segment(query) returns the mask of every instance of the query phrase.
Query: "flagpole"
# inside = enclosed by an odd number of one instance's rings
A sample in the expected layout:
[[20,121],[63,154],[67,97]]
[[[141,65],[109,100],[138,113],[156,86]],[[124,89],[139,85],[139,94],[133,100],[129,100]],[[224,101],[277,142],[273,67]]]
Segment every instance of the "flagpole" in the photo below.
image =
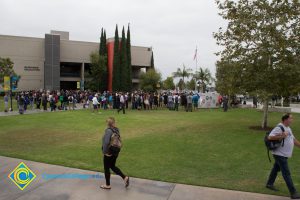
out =
[[198,58],[197,53],[197,45],[196,48],[196,73],[197,71],[197,56]]
[[196,61],[195,72],[195,91],[197,91],[197,77],[196,79],[197,73],[197,45],[196,48],[196,53],[195,54],[196,58],[195,56]]

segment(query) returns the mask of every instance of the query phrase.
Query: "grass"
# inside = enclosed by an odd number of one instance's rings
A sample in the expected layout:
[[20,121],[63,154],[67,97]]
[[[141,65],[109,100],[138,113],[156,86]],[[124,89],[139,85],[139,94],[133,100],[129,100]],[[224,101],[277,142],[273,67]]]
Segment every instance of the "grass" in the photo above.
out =
[[[162,110],[158,111],[130,111],[125,115],[110,111],[104,111],[100,114],[94,114],[87,110],[12,116],[0,118],[0,155],[21,158],[36,161],[103,172],[101,148],[101,140],[105,127],[105,119],[110,116],[116,116],[117,124],[121,131],[124,147],[118,160],[118,165],[123,171],[131,176],[136,177],[172,182],[236,190],[281,195],[288,195],[288,191],[281,174],[276,181],[276,185],[281,191],[275,193],[264,188],[265,183],[272,166],[268,160],[263,141],[264,131],[257,131],[249,129],[250,126],[259,125],[263,113],[253,110],[241,109],[233,109],[226,113],[219,110],[203,110],[191,113]],[[289,163],[296,189],[300,187],[300,150],[295,148],[293,156]],[[294,114],[294,122],[292,126],[295,136],[300,138],[300,127],[299,123],[300,115]],[[269,126],[275,126],[280,119],[281,113],[269,113]]]

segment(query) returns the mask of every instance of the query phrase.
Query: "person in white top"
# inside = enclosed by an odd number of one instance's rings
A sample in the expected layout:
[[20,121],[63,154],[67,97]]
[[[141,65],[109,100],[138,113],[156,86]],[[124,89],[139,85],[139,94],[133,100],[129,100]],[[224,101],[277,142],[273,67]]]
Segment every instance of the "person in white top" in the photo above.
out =
[[123,109],[123,114],[125,114],[125,98],[123,94],[124,93],[120,93],[120,106],[118,110],[118,115],[121,109],[122,111]]
[[98,95],[96,94],[93,98],[92,100],[94,109],[93,111],[93,113],[96,109],[98,113],[99,106],[97,106],[101,103],[98,102]]
[[282,116],[282,122],[277,125],[270,133],[268,139],[271,140],[283,140],[282,145],[274,150],[272,152],[275,162],[272,170],[267,181],[266,188],[277,191],[279,190],[274,187],[274,183],[276,179],[278,171],[281,171],[283,177],[289,190],[292,199],[300,199],[300,194],[296,190],[293,183],[288,165],[288,160],[292,155],[293,150],[294,146],[300,147],[300,143],[294,136],[290,127],[289,127],[293,120],[292,115],[288,113]]

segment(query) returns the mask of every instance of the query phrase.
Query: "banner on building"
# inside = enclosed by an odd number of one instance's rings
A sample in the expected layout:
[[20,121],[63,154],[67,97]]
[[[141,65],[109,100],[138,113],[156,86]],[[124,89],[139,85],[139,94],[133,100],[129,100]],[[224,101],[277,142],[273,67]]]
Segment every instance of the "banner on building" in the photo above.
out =
[[80,89],[80,82],[78,80],[77,85],[77,89]]
[[17,90],[18,83],[19,77],[17,76],[12,76],[11,79],[12,85],[11,83],[12,88],[11,88],[13,92]]
[[0,92],[3,92],[4,90],[4,77],[0,77]]
[[10,77],[8,76],[4,76],[4,91],[7,91],[5,92],[10,91]]

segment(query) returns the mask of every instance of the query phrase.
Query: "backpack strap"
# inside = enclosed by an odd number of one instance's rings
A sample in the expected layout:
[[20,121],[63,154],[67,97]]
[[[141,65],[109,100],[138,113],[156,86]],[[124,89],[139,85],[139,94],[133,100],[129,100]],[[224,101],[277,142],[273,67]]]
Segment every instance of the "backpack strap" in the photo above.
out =
[[[283,133],[285,131],[284,127],[282,125],[278,125],[278,128],[279,126]],[[282,144],[282,148],[284,145],[284,139],[283,137]]]
[[269,151],[271,150],[267,149],[267,153],[270,164],[271,162]]
[[116,128],[107,128],[109,129],[114,133],[118,134],[120,137],[119,130]]

